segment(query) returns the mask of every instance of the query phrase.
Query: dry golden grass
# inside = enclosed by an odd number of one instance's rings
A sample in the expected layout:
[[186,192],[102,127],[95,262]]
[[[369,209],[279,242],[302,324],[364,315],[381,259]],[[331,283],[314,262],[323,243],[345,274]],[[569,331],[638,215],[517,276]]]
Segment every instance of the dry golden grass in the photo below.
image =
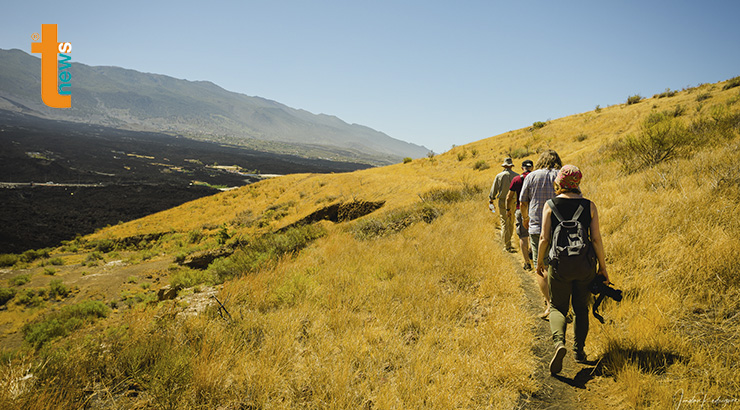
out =
[[[487,211],[487,191],[504,155],[516,152],[534,160],[542,149],[555,148],[566,163],[577,164],[584,173],[583,190],[598,205],[611,279],[626,294],[622,303],[606,302],[601,307],[608,324],[593,322],[585,350],[599,361],[600,378],[610,382],[594,384],[592,405],[607,408],[701,408],[693,399],[722,400],[731,408],[740,394],[740,350],[737,345],[740,319],[740,247],[736,241],[740,234],[740,137],[736,124],[732,134],[682,153],[675,159],[628,174],[612,154],[614,146],[626,136],[640,134],[644,120],[650,113],[683,111],[677,120],[685,123],[740,111],[738,88],[722,90],[723,83],[705,85],[665,98],[650,98],[636,104],[612,106],[551,121],[539,129],[524,128],[454,149],[433,158],[346,174],[285,176],[192,202],[152,216],[102,230],[86,239],[120,238],[149,233],[171,232],[154,249],[172,258],[178,253],[218,247],[217,234],[223,226],[233,238],[249,239],[281,229],[328,205],[355,201],[385,201],[384,207],[354,222],[320,222],[327,234],[299,252],[224,283],[219,294],[233,317],[224,321],[214,309],[189,319],[176,315],[181,308],[171,301],[137,309],[96,325],[100,331],[59,341],[38,352],[7,353],[1,382],[10,384],[23,367],[31,364],[35,382],[17,397],[1,391],[0,404],[30,408],[80,407],[85,401],[123,405],[132,408],[515,408],[521,396],[537,391],[538,358],[532,356],[533,326],[512,258],[500,249],[494,216]],[[362,223],[383,221],[418,205],[427,192],[442,189],[458,191],[468,187],[483,189],[472,198],[430,204],[441,215],[429,223],[418,220],[399,232],[363,239],[357,232]],[[491,166],[489,170],[474,169],[482,161]],[[190,244],[188,234],[204,236]]]

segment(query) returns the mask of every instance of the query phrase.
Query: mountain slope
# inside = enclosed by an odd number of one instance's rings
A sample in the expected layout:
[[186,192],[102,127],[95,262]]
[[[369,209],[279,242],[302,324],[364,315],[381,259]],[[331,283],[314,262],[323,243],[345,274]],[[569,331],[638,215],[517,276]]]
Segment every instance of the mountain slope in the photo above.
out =
[[306,152],[310,147],[339,154],[353,160],[363,159],[376,162],[393,163],[404,157],[422,157],[428,152],[426,148],[394,139],[385,134],[357,124],[350,125],[335,117],[291,108],[277,102],[227,91],[210,82],[181,80],[163,75],[143,73],[118,67],[103,67],[72,63],[72,108],[63,110],[47,108],[40,100],[40,58],[15,50],[0,50],[0,108],[13,109],[50,118],[97,124],[115,127],[180,133],[190,137],[257,146],[262,141],[300,146],[299,152]]
[[[177,208],[108,228],[51,252],[59,261],[52,280],[41,260],[0,273],[2,279],[30,275],[0,314],[8,334],[39,314],[25,293],[61,280],[80,291],[51,301],[37,300],[43,307],[77,306],[90,299],[107,302],[112,314],[64,338],[51,333],[63,318],[57,309],[24,334],[29,351],[43,344],[35,361],[25,350],[1,364],[6,384],[21,379],[30,367],[35,381],[14,397],[0,393],[0,403],[18,408],[76,407],[105,396],[105,405],[122,407],[297,408],[335,406],[339,408],[530,408],[532,402],[554,408],[552,385],[575,396],[573,407],[613,409],[690,407],[700,402],[737,403],[740,316],[740,245],[740,168],[740,79],[578,114],[471,143],[432,158],[342,174],[284,176],[183,204]],[[565,162],[582,168],[584,195],[597,204],[610,277],[625,296],[621,303],[605,300],[600,309],[607,323],[592,322],[585,350],[594,362],[550,378],[540,356],[553,354],[549,340],[537,340],[536,328],[548,330],[548,323],[528,315],[517,269],[520,256],[503,252],[496,230],[497,216],[488,211],[486,194],[504,156],[535,160],[544,149],[555,149]],[[185,287],[177,301],[156,301],[155,289],[167,282]],[[645,164],[641,153],[673,146],[674,156]],[[212,300],[211,308],[194,307],[198,294]],[[108,279],[107,287],[90,284]]]

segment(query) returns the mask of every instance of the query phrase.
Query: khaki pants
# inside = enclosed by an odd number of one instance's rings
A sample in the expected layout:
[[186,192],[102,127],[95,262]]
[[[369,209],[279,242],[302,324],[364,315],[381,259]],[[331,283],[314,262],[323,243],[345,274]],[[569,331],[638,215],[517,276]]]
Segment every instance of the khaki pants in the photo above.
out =
[[505,200],[499,200],[498,204],[500,212],[501,236],[504,248],[509,249],[513,248],[511,240],[513,233],[513,228],[514,224],[513,218],[509,216],[506,210],[506,204]]

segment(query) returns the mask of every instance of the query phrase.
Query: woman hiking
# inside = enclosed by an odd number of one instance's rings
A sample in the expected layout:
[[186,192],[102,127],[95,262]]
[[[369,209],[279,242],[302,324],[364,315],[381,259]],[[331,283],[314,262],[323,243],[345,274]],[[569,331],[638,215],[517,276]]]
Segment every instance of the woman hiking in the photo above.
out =
[[556,250],[551,250],[551,242],[557,226],[562,229],[567,224],[560,224],[564,221],[578,220],[580,226],[571,221],[569,226],[579,227],[583,233],[583,258],[573,257],[566,251],[561,258],[546,269],[551,295],[551,309],[549,315],[550,326],[555,347],[555,353],[549,367],[551,374],[558,374],[562,369],[563,359],[567,352],[565,345],[566,317],[571,303],[575,314],[574,327],[574,348],[575,360],[580,363],[587,362],[584,347],[589,328],[589,308],[590,296],[589,285],[596,275],[595,261],[598,261],[598,273],[604,276],[606,285],[610,283],[606,267],[604,250],[599,225],[598,211],[594,203],[583,197],[579,188],[582,176],[580,171],[575,165],[565,165],[559,171],[554,183],[556,197],[547,203],[542,212],[542,232],[538,249],[537,262],[538,274],[544,275],[546,270],[545,260],[548,254],[557,258],[557,251],[564,250],[559,244]]

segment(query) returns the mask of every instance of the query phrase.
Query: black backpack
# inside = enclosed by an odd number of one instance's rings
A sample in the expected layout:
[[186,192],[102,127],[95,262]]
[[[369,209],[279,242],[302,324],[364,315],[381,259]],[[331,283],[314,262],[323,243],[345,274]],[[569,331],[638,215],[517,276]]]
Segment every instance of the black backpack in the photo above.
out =
[[596,264],[595,255],[585,227],[578,220],[584,209],[580,204],[572,219],[566,221],[556,208],[551,198],[547,203],[556,217],[560,221],[554,230],[551,240],[551,246],[549,254],[550,264],[556,272],[567,273],[569,277],[589,278],[595,271]]

